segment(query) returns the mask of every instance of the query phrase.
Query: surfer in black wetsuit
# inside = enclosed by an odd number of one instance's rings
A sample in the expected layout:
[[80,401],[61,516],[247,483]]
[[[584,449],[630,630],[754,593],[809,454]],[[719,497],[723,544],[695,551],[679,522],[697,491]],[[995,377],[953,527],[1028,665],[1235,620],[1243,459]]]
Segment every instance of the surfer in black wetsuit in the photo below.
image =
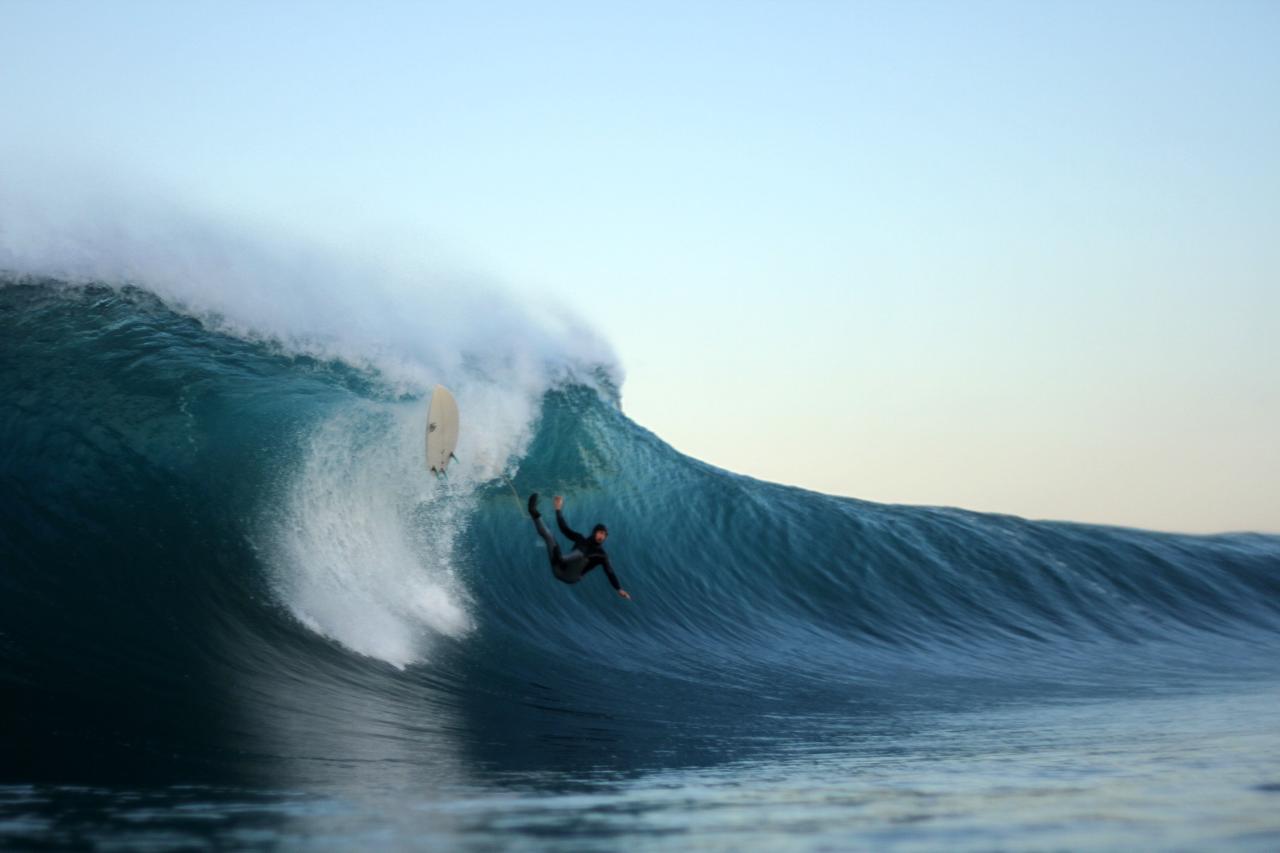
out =
[[546,544],[550,563],[556,578],[567,584],[577,583],[587,573],[597,566],[602,566],[611,584],[621,597],[630,600],[630,594],[621,587],[603,545],[608,536],[607,528],[602,523],[595,526],[590,537],[585,537],[571,529],[566,523],[562,513],[563,498],[557,495],[554,499],[557,523],[562,534],[573,542],[574,549],[566,555],[562,554],[560,547],[553,535],[542,522],[538,506],[538,493],[533,493],[528,500],[528,510],[537,531]]

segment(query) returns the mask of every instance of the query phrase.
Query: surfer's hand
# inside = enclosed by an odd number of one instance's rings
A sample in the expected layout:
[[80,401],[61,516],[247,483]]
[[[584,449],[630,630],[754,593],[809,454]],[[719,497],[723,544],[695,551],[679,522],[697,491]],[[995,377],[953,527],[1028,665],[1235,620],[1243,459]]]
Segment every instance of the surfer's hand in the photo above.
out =
[[627,600],[631,600],[631,595],[625,590],[620,589],[618,592],[619,596]]
[[554,510],[559,511],[563,508],[564,501],[562,496],[555,496],[553,500]]

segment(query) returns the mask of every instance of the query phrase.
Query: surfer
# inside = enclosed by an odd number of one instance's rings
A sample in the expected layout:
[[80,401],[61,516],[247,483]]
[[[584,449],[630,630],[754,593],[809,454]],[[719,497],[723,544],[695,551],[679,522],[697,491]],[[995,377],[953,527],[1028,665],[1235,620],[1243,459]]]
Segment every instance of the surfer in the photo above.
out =
[[630,594],[621,587],[603,545],[609,535],[605,524],[596,524],[590,537],[585,537],[568,527],[562,513],[563,501],[562,496],[555,496],[554,501],[557,523],[562,534],[573,542],[574,549],[566,555],[562,554],[561,549],[554,536],[543,523],[538,508],[538,493],[532,493],[528,501],[528,510],[537,531],[546,544],[550,563],[556,578],[567,584],[577,583],[587,573],[597,566],[602,566],[611,584],[621,597],[631,600]]

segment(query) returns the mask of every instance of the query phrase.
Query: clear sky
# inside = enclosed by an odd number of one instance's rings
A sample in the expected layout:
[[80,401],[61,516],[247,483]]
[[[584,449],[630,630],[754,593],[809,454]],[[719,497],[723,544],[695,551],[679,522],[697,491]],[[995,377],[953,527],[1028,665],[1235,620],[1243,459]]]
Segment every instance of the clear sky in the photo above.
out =
[[634,418],[692,456],[754,476],[872,500],[953,505],[1028,515],[1183,530],[1280,529],[1280,4],[1273,2],[965,2],[201,3],[70,3],[0,0],[0,153],[145,175],[204,212],[345,247],[403,253],[481,272],[522,293],[568,301],[614,343],[628,372],[623,408]]

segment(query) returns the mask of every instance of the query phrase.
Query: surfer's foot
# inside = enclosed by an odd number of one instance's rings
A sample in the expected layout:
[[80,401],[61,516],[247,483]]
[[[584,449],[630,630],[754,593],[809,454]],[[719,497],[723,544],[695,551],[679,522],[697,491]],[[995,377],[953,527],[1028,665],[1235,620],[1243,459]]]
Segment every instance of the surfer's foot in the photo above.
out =
[[528,511],[531,517],[535,519],[540,518],[540,513],[538,509],[538,493],[532,493],[529,498],[528,503]]

